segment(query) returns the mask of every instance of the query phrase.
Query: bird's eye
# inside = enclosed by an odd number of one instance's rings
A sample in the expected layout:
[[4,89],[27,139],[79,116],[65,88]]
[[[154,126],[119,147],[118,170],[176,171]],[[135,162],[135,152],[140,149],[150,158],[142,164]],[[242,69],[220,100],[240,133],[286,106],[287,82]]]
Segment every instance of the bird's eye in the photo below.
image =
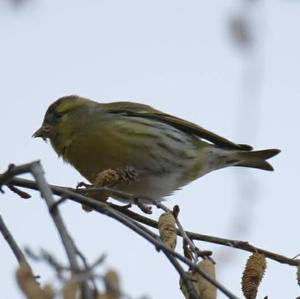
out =
[[53,118],[57,120],[59,120],[62,116],[64,114],[55,111],[54,113],[53,111]]

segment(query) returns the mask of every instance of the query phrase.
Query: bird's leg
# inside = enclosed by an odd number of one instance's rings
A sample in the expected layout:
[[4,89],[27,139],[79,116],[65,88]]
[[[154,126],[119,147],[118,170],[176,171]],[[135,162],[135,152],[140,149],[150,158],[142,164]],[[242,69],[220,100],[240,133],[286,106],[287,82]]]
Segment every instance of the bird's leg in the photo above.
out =
[[146,205],[140,198],[135,198],[134,201],[135,204],[139,207],[141,211],[147,214],[152,214],[152,210],[151,206]]
[[[90,190],[94,188],[108,187],[112,188],[119,182],[124,181],[128,183],[136,178],[137,173],[132,167],[127,167],[123,169],[107,169],[98,173],[92,185],[90,185],[83,183],[78,184],[79,187],[83,186],[86,187],[85,193],[94,198],[98,200],[106,202],[109,196],[109,192],[105,191],[97,190]],[[82,205],[82,208],[87,211],[91,211],[92,209],[86,205]]]
[[[140,180],[139,173],[134,167],[128,166],[124,168],[119,168],[115,171],[117,171],[119,176],[120,176],[120,181],[125,182],[128,184],[139,181]],[[135,197],[133,200],[133,201],[141,210],[142,211],[147,214],[151,214],[152,213],[152,209],[151,207],[146,205],[140,198]],[[124,206],[123,208],[130,208],[131,206],[129,205],[128,207]]]
[[[97,188],[113,186],[115,184],[119,181],[119,176],[117,172],[111,169],[107,169],[97,174],[96,178],[93,184],[92,185],[82,182],[78,183],[77,188],[77,192],[81,193],[100,201],[105,202],[106,202],[109,196],[109,194],[105,191],[97,190],[93,190],[93,188]],[[82,208],[86,211],[88,212],[94,210],[88,206],[84,204],[82,204]],[[81,187],[85,187],[85,189],[78,189]]]
[[[95,188],[108,187],[112,188],[121,182],[128,184],[139,181],[139,172],[135,168],[130,166],[127,166],[123,168],[111,169],[107,169],[97,174],[95,179],[92,185],[87,184],[82,182],[77,185],[77,189],[82,186],[86,187],[84,193],[98,200],[106,202],[109,196],[109,191],[91,190]],[[152,212],[151,207],[147,206],[142,200],[138,198],[134,198],[133,201],[144,213],[151,214]],[[82,208],[87,211],[91,211],[92,209],[86,205],[82,205]],[[127,209],[131,207],[131,203],[125,206],[122,206],[123,209]]]
[[[84,182],[80,182],[77,184],[76,191],[80,193],[88,196],[103,202],[106,202],[109,196],[109,194],[105,191],[97,190],[93,190],[94,188],[109,187],[113,186],[114,185],[120,180],[120,176],[119,175],[115,170],[111,169],[107,169],[97,174],[96,178],[93,184],[88,184]],[[82,208],[86,211],[92,211],[92,208],[84,204],[82,204]],[[81,187],[85,187],[82,190]]]
[[[90,187],[82,188],[76,190],[76,192],[80,193],[81,194],[92,198],[102,202],[106,202],[109,196],[108,196],[107,192],[103,191],[98,191],[92,190],[93,186],[91,184]],[[85,204],[82,204],[82,208],[86,211],[89,212],[93,210],[92,208]]]

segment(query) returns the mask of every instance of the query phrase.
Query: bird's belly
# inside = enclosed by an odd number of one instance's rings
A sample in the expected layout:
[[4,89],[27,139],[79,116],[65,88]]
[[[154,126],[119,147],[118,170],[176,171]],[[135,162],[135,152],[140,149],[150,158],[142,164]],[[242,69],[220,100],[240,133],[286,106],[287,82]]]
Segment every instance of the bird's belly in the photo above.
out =
[[89,161],[85,163],[81,163],[81,161],[69,161],[80,173],[92,183],[94,182],[97,175],[101,172],[108,169],[122,170],[131,167],[136,171],[137,176],[132,182],[130,180],[118,183],[114,188],[134,195],[142,199],[150,198],[153,200],[161,200],[161,198],[171,194],[175,190],[182,185],[182,176],[185,168],[175,163],[166,160],[154,159],[146,155],[143,157],[139,157],[138,154],[131,156],[122,156],[114,155],[111,151],[109,155],[107,152],[95,157],[91,152],[89,156]]
[[109,152],[103,151],[97,155],[92,151],[85,153],[89,156],[84,163],[82,159],[75,160],[77,159],[71,157],[68,161],[71,164],[86,178],[92,183],[94,182],[97,175],[104,170],[111,169],[122,170],[131,167],[137,172],[137,176],[135,180],[121,182],[114,186],[115,189],[129,193],[138,197],[144,200],[148,198],[159,201],[164,197],[169,195],[183,184],[181,183],[182,179],[181,178],[185,169],[185,168],[177,163],[163,159],[155,158],[155,154],[151,159],[151,153],[145,153],[145,156],[141,156],[140,153],[136,153],[132,152],[132,155],[120,155],[111,151]]
[[101,135],[97,133],[96,135],[76,135],[63,154],[64,159],[72,165],[86,178],[93,184],[97,175],[101,172],[107,169],[122,169],[128,167],[132,167],[137,171],[140,176],[137,182],[119,184],[116,188],[143,197],[149,197],[156,200],[168,195],[178,188],[193,180],[186,174],[192,169],[198,154],[198,149],[197,140],[181,132],[174,129],[170,132],[157,128],[151,128],[151,132],[147,133],[136,131],[132,134],[121,132],[119,127],[114,127],[114,130],[107,132],[103,131]]
[[[167,174],[169,175],[156,176],[146,175],[142,176],[139,180],[132,182],[128,182],[120,183],[115,186],[116,189],[133,195],[145,202],[149,201],[148,199],[156,201],[161,201],[165,197],[171,195],[178,187],[178,174]],[[122,198],[114,197],[119,200]]]

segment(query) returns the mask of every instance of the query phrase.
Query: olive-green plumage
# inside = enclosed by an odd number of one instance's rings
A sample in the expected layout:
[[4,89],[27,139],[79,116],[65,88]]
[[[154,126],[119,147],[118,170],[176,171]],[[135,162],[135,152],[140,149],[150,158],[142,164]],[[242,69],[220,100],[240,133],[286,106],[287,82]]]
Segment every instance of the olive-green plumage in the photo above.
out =
[[195,124],[162,112],[146,105],[129,102],[99,103],[78,96],[67,96],[59,99],[49,106],[44,119],[42,127],[33,135],[36,137],[49,138],[55,151],[74,167],[92,183],[95,179],[97,174],[106,169],[124,169],[131,166],[138,172],[139,180],[130,184],[120,183],[115,188],[149,199],[160,200],[174,191],[195,179],[211,171],[229,166],[241,166],[272,170],[274,169],[266,160],[280,152],[276,149],[271,149],[259,151],[253,151],[251,146],[234,143],[207,130]]

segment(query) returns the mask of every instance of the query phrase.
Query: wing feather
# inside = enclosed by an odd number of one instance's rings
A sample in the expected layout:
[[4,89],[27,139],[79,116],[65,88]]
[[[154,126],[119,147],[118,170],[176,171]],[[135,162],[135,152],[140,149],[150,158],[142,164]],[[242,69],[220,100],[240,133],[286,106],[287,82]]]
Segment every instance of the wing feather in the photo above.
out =
[[206,129],[193,123],[171,115],[162,112],[151,107],[147,105],[129,102],[117,102],[113,103],[107,104],[107,111],[113,114],[118,114],[129,117],[140,117],[150,119],[168,124],[184,132],[195,135],[202,139],[206,140],[222,148],[233,149],[240,150],[249,151],[253,149],[250,145],[242,144],[237,144]]

